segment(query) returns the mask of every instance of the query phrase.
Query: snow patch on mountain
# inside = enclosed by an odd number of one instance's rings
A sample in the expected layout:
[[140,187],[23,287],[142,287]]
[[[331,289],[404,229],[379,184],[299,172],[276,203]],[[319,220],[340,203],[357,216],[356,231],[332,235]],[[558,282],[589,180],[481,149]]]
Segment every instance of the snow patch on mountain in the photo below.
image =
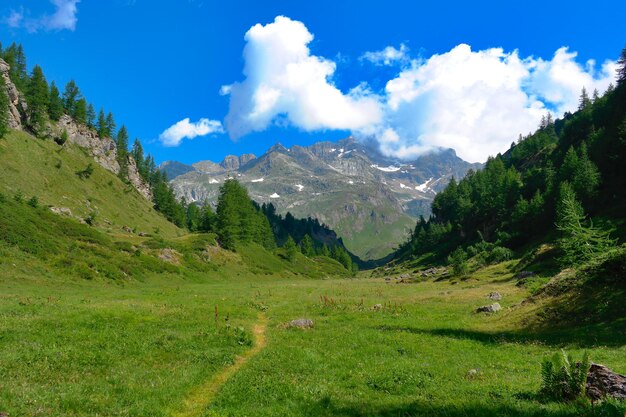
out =
[[260,179],[255,179],[251,180],[252,183],[256,183],[263,182],[264,180],[264,178],[258,178]]
[[374,168],[384,172],[396,172],[401,170],[401,167],[397,167],[392,165],[387,167],[381,167],[376,164],[370,165],[371,168]]
[[432,191],[432,190],[429,186],[430,182],[434,179],[431,177],[425,182],[415,187],[416,190],[422,192]]
[[218,184],[219,182],[219,181],[215,179],[212,179],[208,182],[211,184]]
[[270,198],[276,199],[274,198],[280,198],[280,195],[276,193],[272,193],[274,194],[270,195]]
[[301,192],[304,188],[304,186],[300,184],[296,184],[295,186],[297,187],[299,192]]

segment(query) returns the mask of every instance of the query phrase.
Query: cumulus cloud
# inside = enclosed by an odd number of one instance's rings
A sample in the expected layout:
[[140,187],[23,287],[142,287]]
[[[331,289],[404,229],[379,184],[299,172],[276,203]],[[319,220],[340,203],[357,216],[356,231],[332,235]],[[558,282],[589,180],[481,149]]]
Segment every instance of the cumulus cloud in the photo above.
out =
[[230,107],[225,123],[230,136],[235,139],[253,131],[261,131],[277,121],[286,122],[307,131],[326,129],[358,129],[380,122],[382,114],[381,104],[376,96],[370,93],[365,85],[361,84],[346,93],[339,90],[331,81],[336,68],[335,62],[311,54],[308,45],[314,38],[303,23],[279,15],[272,24],[253,26],[245,35],[246,44],[243,55],[245,62],[243,73],[245,77],[244,81],[222,87],[221,93],[230,95]]
[[535,130],[542,116],[549,112],[560,118],[564,112],[576,110],[581,89],[604,91],[615,78],[616,62],[607,61],[598,66],[594,61],[577,63],[577,54],[566,47],[558,49],[550,59],[520,56],[517,50],[511,51],[495,48],[474,51],[469,45],[461,44],[444,53],[434,55],[427,59],[409,60],[407,47],[401,43],[399,49],[390,46],[380,51],[367,52],[359,59],[370,61],[378,66],[401,64],[396,77],[387,82],[383,91],[373,92],[365,82],[346,92],[341,91],[331,82],[337,66],[331,60],[312,54],[308,46],[314,37],[303,23],[279,16],[271,24],[254,26],[245,34],[243,81],[222,87],[221,94],[230,96],[230,108],[225,120],[226,129],[233,139],[254,131],[261,131],[275,123],[288,124],[307,131],[330,129],[350,130],[358,136],[375,138],[385,154],[409,160],[427,152],[443,148],[454,148],[460,157],[472,162],[485,161],[487,157],[505,151],[518,136]]
[[74,31],[77,23],[77,5],[81,0],[50,0],[55,7],[55,11],[51,14],[47,14],[34,18],[26,16],[23,9],[19,11],[13,10],[8,17],[4,19],[6,24],[12,28],[17,28],[24,27],[30,32],[36,32],[40,30],[56,31],[63,30],[67,30]]
[[204,118],[195,123],[191,123],[189,118],[185,118],[165,130],[159,137],[159,139],[164,146],[173,147],[178,146],[184,138],[194,139],[195,137],[218,133],[224,133],[221,121],[211,120]]
[[391,66],[397,64],[407,64],[410,60],[408,53],[410,49],[401,43],[399,50],[392,46],[388,46],[379,51],[367,51],[358,59],[368,61],[378,66]]
[[549,111],[559,116],[566,111],[574,111],[578,103],[578,97],[583,86],[590,92],[596,89],[603,92],[614,78],[615,64],[609,61],[603,64],[600,71],[596,71],[594,61],[587,62],[584,67],[575,61],[576,55],[561,47],[549,61],[530,57],[521,59],[517,51],[505,52],[500,47],[474,52],[468,45],[462,44],[445,53],[433,56],[402,71],[385,85],[386,103],[385,121],[378,129],[376,135],[381,138],[393,131],[399,139],[391,142],[379,139],[381,151],[402,158],[412,158],[428,150],[439,148],[453,148],[463,158],[469,161],[483,161],[490,155],[505,151],[518,134],[535,130],[541,117]]

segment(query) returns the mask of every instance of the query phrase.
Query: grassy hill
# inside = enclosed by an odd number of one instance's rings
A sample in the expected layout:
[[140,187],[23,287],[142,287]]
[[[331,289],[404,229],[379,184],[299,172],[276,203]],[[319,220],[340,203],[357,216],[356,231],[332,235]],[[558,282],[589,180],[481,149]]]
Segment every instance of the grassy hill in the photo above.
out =
[[[41,205],[70,209],[73,217],[83,220],[94,215],[94,223],[97,228],[113,234],[128,234],[121,229],[125,226],[137,232],[153,234],[157,231],[164,237],[180,236],[184,233],[152,208],[152,203],[139,194],[133,187],[124,183],[115,175],[98,165],[82,148],[68,143],[62,147],[51,141],[41,140],[21,131],[12,131],[8,136],[0,140],[0,192],[12,198],[17,194],[21,194],[26,200],[36,196]],[[81,179],[77,174],[91,164],[94,173],[88,178]]]

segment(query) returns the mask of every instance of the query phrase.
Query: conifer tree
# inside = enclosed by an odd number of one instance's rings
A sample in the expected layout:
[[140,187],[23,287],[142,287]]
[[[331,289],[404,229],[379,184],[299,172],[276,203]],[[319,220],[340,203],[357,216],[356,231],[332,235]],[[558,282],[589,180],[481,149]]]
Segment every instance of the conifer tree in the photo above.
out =
[[295,243],[292,237],[288,236],[287,240],[283,246],[287,259],[291,262],[294,262],[296,259],[298,248]]
[[49,95],[49,90],[47,82],[40,66],[36,65],[33,69],[27,91],[26,97],[28,105],[29,125],[37,134],[42,133],[45,128],[46,120],[48,111]]
[[583,110],[588,107],[591,103],[591,101],[589,97],[585,87],[583,87],[581,91],[581,94],[579,100],[579,105],[578,110]]
[[611,248],[615,243],[609,236],[608,233],[594,227],[592,223],[585,225],[585,216],[581,205],[576,199],[575,192],[567,181],[560,186],[559,199],[557,207],[557,227],[563,236],[560,240],[559,244],[564,253],[561,260],[564,266],[576,265],[588,261],[596,255],[604,252]]
[[87,115],[88,107],[87,102],[85,98],[81,98],[76,102],[73,115],[72,115],[76,123],[83,124],[87,124]]
[[96,118],[96,113],[93,104],[89,103],[86,114],[86,123],[91,129],[95,128]]
[[14,43],[4,51],[4,59],[10,67],[9,72],[9,77],[18,90],[23,92],[27,89],[29,80],[27,69],[26,60],[22,46]]
[[126,181],[128,177],[128,140],[129,138],[126,127],[123,124],[117,135],[116,141],[117,143],[117,160],[120,167],[119,176],[123,181]]
[[131,152],[131,155],[135,161],[138,171],[140,175],[143,179],[147,181],[149,176],[148,170],[144,156],[144,152],[140,141],[137,137],[134,141]]
[[2,138],[8,133],[9,127],[9,99],[6,91],[6,87],[5,82],[3,77],[0,77],[0,138]]
[[103,109],[100,109],[99,116],[98,114],[97,130],[98,136],[101,138],[110,137],[110,134],[108,130],[107,131],[107,126],[105,114]]
[[60,93],[54,81],[52,81],[50,85],[49,97],[48,110],[48,114],[51,120],[58,121],[63,114],[63,101],[60,96]]
[[202,232],[214,232],[216,225],[216,216],[207,200],[205,200],[200,213],[200,220],[198,226],[198,230]]
[[186,224],[188,231],[195,232],[199,230],[201,218],[201,213],[199,207],[194,203],[192,203],[187,206],[186,215]]
[[620,85],[626,81],[626,45],[622,50],[620,56],[620,57],[617,62],[617,81],[618,85]]
[[116,130],[116,126],[113,115],[110,111],[107,115],[106,120],[106,127],[108,135],[106,136],[111,137],[115,136]]
[[300,243],[300,247],[302,254],[308,257],[311,257],[315,255],[313,240],[309,234],[306,234]]
[[81,98],[80,91],[76,84],[74,80],[70,80],[66,85],[64,90],[63,97],[63,103],[66,113],[73,117],[75,113],[75,109],[77,101]]

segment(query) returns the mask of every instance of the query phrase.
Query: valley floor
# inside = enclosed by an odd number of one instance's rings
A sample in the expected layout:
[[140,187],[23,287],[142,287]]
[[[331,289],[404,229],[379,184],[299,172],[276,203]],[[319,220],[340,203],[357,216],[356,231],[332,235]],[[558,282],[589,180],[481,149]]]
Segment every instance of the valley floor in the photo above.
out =
[[[78,281],[61,284],[52,280],[32,280],[20,274],[18,266],[0,279],[0,415],[17,416],[352,416],[560,416],[594,415],[595,411],[561,403],[540,403],[534,396],[540,384],[540,366],[542,358],[564,347],[578,358],[586,348],[594,361],[626,374],[626,354],[623,343],[592,343],[572,332],[555,338],[520,330],[521,309],[537,307],[515,306],[529,294],[514,285],[511,275],[498,269],[469,280],[394,284],[363,272],[361,279],[290,279],[244,275],[189,281],[176,277],[147,279],[143,282],[115,283]],[[492,290],[501,292],[503,311],[490,316],[474,314],[476,307],[491,303],[487,296]],[[315,323],[313,330],[287,329],[284,324],[296,318],[311,318]]]

